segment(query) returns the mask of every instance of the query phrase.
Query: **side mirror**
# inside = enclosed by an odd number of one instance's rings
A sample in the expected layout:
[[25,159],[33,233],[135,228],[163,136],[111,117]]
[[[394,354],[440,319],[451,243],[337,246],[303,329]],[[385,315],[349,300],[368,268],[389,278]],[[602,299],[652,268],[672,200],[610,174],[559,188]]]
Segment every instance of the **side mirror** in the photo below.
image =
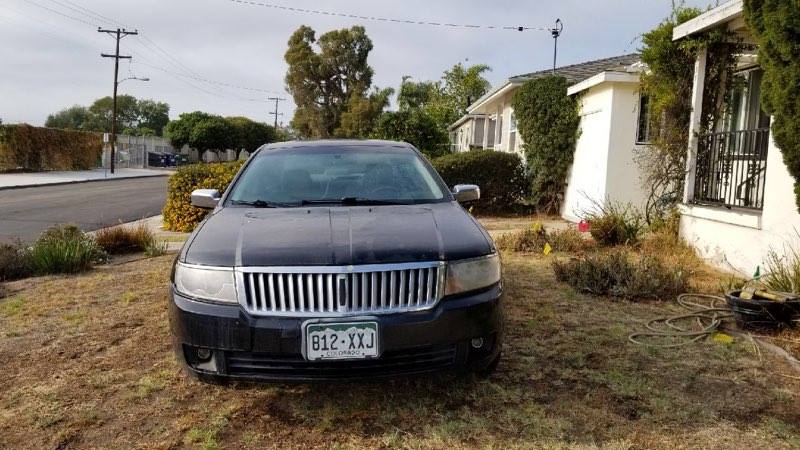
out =
[[219,191],[215,189],[199,189],[193,191],[191,195],[191,204],[196,207],[207,209],[211,209],[216,208],[221,198],[221,195]]
[[470,184],[458,184],[453,189],[453,193],[455,200],[461,203],[466,203],[479,200],[480,198],[480,190],[479,186]]

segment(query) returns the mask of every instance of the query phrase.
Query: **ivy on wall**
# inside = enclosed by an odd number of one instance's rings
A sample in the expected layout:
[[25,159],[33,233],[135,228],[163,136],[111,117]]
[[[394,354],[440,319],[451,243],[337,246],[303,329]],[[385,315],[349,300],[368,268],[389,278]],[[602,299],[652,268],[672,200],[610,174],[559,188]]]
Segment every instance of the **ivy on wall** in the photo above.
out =
[[651,129],[656,130],[650,145],[639,150],[637,160],[643,175],[643,185],[649,189],[648,198],[645,210],[648,223],[661,218],[682,198],[685,182],[687,149],[692,108],[692,93],[695,62],[700,49],[708,51],[700,133],[712,132],[724,115],[731,88],[736,55],[739,45],[732,34],[724,29],[716,29],[678,41],[673,41],[673,30],[677,26],[702,14],[700,9],[676,6],[671,15],[652,30],[642,35],[641,59],[649,68],[641,77],[641,93],[649,97]]
[[572,163],[579,132],[580,119],[577,98],[567,95],[568,81],[564,78],[555,75],[527,81],[516,92],[512,101],[518,128],[524,143],[523,149],[531,177],[531,198],[538,211],[546,213],[557,213],[563,201],[567,183],[567,176]]
[[102,135],[97,133],[36,127],[24,125],[0,125],[0,172],[19,170],[31,171],[54,170],[84,170],[96,167],[99,163],[102,150]]
[[759,62],[764,71],[761,89],[761,100],[764,110],[773,116],[772,125],[772,135],[777,147],[781,150],[784,161],[790,173],[795,179],[795,192],[797,205],[800,209],[800,3],[796,0],[745,0],[744,7],[746,22],[754,34],[759,47]]

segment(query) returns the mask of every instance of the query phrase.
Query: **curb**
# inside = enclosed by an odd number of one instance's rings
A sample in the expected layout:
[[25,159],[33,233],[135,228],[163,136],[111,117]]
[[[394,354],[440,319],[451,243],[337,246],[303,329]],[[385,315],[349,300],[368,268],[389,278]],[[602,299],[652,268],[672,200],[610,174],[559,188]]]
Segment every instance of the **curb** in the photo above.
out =
[[57,182],[38,184],[24,185],[4,186],[0,186],[0,191],[9,190],[55,186],[99,182],[106,182],[126,180],[171,176],[172,174],[166,174],[142,175],[109,179],[108,178],[81,180]]

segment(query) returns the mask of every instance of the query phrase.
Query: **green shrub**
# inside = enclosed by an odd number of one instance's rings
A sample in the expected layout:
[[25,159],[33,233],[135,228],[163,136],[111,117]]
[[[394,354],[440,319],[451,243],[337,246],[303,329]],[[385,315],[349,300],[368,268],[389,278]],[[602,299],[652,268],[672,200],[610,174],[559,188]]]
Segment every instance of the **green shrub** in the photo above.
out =
[[170,231],[189,232],[208,214],[208,210],[191,206],[191,192],[197,189],[215,189],[224,192],[242,165],[243,160],[229,163],[196,164],[180,167],[170,178],[168,184],[167,200],[163,212],[164,227]]
[[140,223],[134,226],[121,225],[99,230],[94,234],[94,238],[97,244],[106,252],[110,254],[120,254],[144,251],[155,241],[155,237],[146,224]]
[[800,26],[800,11],[797,1],[777,0],[745,0],[744,5],[745,18],[759,45],[759,63],[764,70],[761,92],[761,100],[765,111],[773,116],[771,135],[782,154],[785,165],[795,180],[796,203],[800,207],[800,45],[798,45],[798,30]]
[[598,244],[606,246],[625,245],[632,245],[637,243],[641,234],[644,230],[645,224],[640,212],[630,204],[622,204],[609,201],[604,204],[595,203],[595,209],[584,214],[583,218],[589,222],[591,235]]
[[30,251],[30,262],[33,274],[39,275],[80,272],[90,269],[94,264],[105,259],[106,255],[93,239],[73,225],[60,225],[48,229],[40,236]]
[[19,169],[36,171],[49,170],[86,170],[96,166],[99,161],[102,150],[102,135],[95,133],[35,127],[25,124],[20,125],[0,125],[0,171],[20,170]]
[[0,281],[9,281],[24,278],[30,275],[31,270],[30,263],[30,255],[28,249],[24,247],[20,242],[15,244],[0,244]]
[[510,153],[486,150],[476,150],[466,152],[450,154],[433,160],[432,164],[450,188],[457,184],[477,184],[481,189],[481,199],[477,204],[477,208],[482,211],[493,212],[507,211],[511,209],[526,196],[528,186],[522,161],[516,154]]
[[577,290],[596,295],[606,295],[630,299],[671,299],[687,290],[688,282],[688,272],[679,268],[671,268],[662,263],[660,259],[649,255],[637,256],[625,250],[616,250],[610,252],[591,255],[580,259],[574,258],[564,261],[554,261],[553,266],[556,278],[560,281],[567,283]]

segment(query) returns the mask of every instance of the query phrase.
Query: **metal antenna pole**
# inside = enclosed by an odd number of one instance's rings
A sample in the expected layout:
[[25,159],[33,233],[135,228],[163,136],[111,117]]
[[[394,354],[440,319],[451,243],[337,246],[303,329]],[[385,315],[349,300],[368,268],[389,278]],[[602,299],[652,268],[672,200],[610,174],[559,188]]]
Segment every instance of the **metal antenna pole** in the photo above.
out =
[[553,67],[553,75],[557,74],[556,73],[557,59],[557,45],[558,39],[561,34],[563,30],[563,23],[561,19],[557,19],[555,23],[555,28],[550,29],[552,37],[554,38],[554,44]]
[[101,54],[102,58],[115,58],[114,75],[113,100],[111,134],[110,142],[111,146],[110,161],[110,172],[114,175],[115,167],[115,152],[117,125],[117,92],[119,83],[118,79],[119,63],[119,59],[131,59],[131,56],[123,56],[119,54],[120,46],[120,40],[124,37],[130,35],[138,35],[138,31],[129,31],[118,28],[114,30],[98,28],[98,32],[109,34],[116,38],[116,49],[115,54]]

